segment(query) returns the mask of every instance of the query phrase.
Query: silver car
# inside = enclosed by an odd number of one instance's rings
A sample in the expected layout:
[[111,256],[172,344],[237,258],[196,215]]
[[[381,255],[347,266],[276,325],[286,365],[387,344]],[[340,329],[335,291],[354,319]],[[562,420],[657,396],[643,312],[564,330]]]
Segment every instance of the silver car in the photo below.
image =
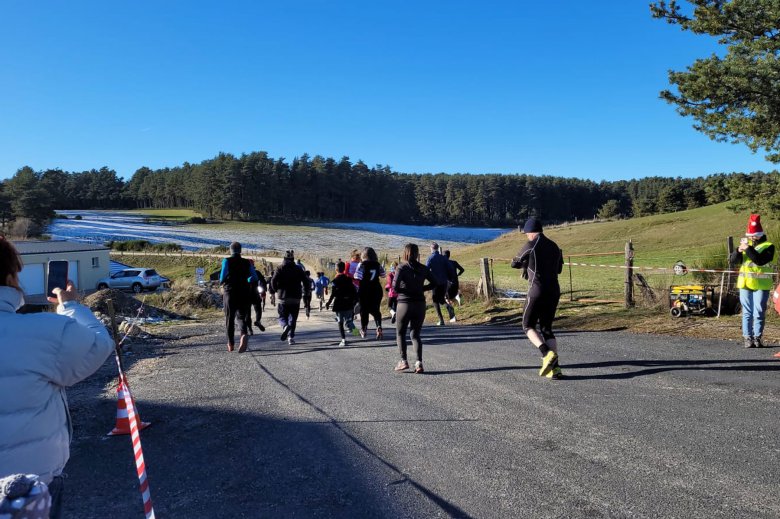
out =
[[128,268],[119,271],[113,274],[109,277],[100,279],[97,284],[97,290],[109,288],[124,290],[131,290],[135,293],[139,293],[145,290],[155,291],[162,283],[162,278],[154,269],[144,268]]

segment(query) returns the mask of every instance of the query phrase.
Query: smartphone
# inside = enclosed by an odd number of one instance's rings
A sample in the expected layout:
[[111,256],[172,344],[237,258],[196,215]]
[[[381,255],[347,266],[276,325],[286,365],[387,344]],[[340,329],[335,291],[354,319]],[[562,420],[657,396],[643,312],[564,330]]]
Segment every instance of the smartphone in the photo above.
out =
[[64,291],[66,289],[68,280],[68,261],[64,260],[48,261],[47,290],[47,295],[50,297],[56,297],[53,292],[53,288],[60,288]]
[[745,245],[748,244],[748,239],[747,237],[743,237],[740,239],[740,243]]

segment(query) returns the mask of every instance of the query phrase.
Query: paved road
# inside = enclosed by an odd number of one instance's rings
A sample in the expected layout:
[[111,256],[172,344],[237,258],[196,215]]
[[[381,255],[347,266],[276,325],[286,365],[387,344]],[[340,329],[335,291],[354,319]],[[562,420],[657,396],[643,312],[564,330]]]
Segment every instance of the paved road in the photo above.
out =
[[[335,322],[309,322],[292,348],[278,341],[278,327],[271,328],[244,354],[227,354],[219,328],[183,327],[163,343],[136,354],[129,376],[143,418],[154,425],[141,434],[158,518],[227,517],[431,517],[528,518],[612,517],[759,518],[780,517],[780,361],[770,358],[776,350],[743,350],[736,343],[631,335],[620,332],[559,334],[566,380],[554,382],[537,377],[539,358],[513,327],[424,327],[426,375],[393,373],[397,355],[393,341],[355,341],[345,349],[336,347]],[[104,439],[111,425],[116,399],[100,388],[111,376],[111,365],[71,393],[76,435],[69,471],[66,517],[143,517],[128,437]]]

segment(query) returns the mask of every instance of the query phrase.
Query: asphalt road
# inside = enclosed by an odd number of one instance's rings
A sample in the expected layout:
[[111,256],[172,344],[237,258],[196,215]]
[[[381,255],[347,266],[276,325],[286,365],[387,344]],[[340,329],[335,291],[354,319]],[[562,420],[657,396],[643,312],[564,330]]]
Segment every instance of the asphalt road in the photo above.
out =
[[[551,381],[538,377],[539,357],[515,327],[483,326],[424,327],[426,375],[393,372],[398,356],[393,339],[356,341],[339,349],[336,324],[323,318],[304,323],[293,347],[278,341],[278,325],[255,337],[247,354],[227,353],[219,327],[178,327],[156,345],[140,348],[128,359],[129,377],[142,418],[154,424],[141,434],[157,518],[232,517],[383,517],[566,518],[579,517],[780,518],[780,360],[771,358],[776,349],[744,350],[734,342],[683,339],[613,332],[558,334],[565,380]],[[98,374],[69,393],[76,432],[68,472],[65,518],[143,517],[129,437],[104,438],[113,425],[116,396],[101,389],[116,373],[110,363]]]

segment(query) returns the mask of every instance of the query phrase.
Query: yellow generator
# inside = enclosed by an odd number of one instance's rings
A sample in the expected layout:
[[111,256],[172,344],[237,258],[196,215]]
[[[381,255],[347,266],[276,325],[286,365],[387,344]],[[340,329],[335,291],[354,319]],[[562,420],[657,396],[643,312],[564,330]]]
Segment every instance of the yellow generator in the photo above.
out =
[[714,287],[709,285],[672,285],[670,288],[670,314],[674,317],[680,317],[692,315],[713,315]]

